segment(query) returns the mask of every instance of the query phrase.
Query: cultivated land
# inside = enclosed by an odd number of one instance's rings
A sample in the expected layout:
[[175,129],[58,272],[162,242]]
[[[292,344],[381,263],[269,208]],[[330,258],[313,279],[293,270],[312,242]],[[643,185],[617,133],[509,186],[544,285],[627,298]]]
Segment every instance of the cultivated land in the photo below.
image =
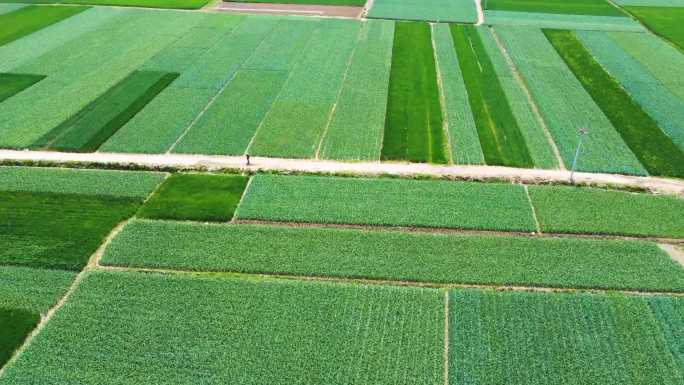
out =
[[[0,2],[0,149],[6,164],[0,173],[0,384],[154,384],[158,383],[514,385],[581,384],[684,384],[684,83],[679,0],[486,0],[372,1],[353,18],[295,17],[226,12],[211,5],[199,11],[151,10],[138,7],[199,9],[207,0],[70,0],[48,5]],[[322,16],[321,4],[363,6],[356,0],[291,0]],[[593,185],[567,185],[578,144],[577,129],[585,129],[575,180]],[[49,159],[67,168],[17,166],[51,165]]]

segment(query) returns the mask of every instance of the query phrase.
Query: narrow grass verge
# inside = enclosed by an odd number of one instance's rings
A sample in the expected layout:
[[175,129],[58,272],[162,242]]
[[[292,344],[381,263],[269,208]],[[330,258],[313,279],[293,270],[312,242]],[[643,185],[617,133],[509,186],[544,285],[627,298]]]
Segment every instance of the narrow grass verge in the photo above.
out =
[[94,151],[114,134],[178,76],[176,73],[145,71],[135,71],[85,107],[75,115],[53,129],[34,143],[31,147],[38,148],[82,152]]
[[2,27],[0,30],[0,46],[4,45],[31,33],[67,18],[88,9],[88,7],[64,7],[52,6],[48,7],[34,6],[27,6],[12,12],[0,14],[0,24]]
[[322,228],[251,225],[224,225],[142,220],[136,220],[129,223],[110,244],[100,263],[115,266],[203,271],[277,274],[452,284],[500,285],[683,292],[684,288],[684,270],[654,243],[639,241],[616,241],[558,238],[539,238],[396,232]]
[[43,75],[19,74],[9,73],[0,73],[0,103],[5,100],[11,97],[45,78]]
[[626,143],[650,174],[667,176],[684,177],[684,154],[671,139],[664,133],[653,119],[641,108],[612,76],[608,74],[590,53],[586,49],[571,31],[557,30],[544,30],[545,35],[593,99],[606,115]]
[[523,137],[503,91],[500,81],[478,33],[474,27],[451,24],[452,37],[467,90],[469,99],[486,163],[490,165],[501,165],[515,167],[533,167],[534,165]]
[[206,221],[228,221],[233,217],[233,213],[241,197],[249,177],[237,175],[174,174],[165,181],[159,189],[143,206],[136,215],[144,218]]
[[395,30],[386,119],[381,160],[405,160],[419,162],[446,163],[445,146],[445,137],[442,127],[442,117],[431,36],[431,29],[428,23],[410,22],[396,22]]

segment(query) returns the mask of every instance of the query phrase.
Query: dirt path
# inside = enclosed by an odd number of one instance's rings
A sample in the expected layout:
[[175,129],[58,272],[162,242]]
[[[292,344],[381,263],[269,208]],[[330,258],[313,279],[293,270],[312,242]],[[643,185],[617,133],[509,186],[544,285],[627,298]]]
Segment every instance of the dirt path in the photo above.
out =
[[364,7],[343,6],[307,5],[268,3],[250,3],[228,2],[222,2],[212,9],[214,11],[221,11],[251,13],[259,13],[288,15],[311,16],[337,17],[354,18],[359,18],[363,12]]
[[484,22],[484,14],[482,6],[482,1],[480,0],[474,0],[477,12],[478,18],[477,22],[474,24],[477,26],[482,25]]
[[662,244],[658,244],[659,247],[664,251],[674,260],[679,263],[684,267],[684,251],[676,246],[678,245],[660,243]]
[[[173,154],[74,153],[40,151],[0,150],[0,161],[11,162],[79,163],[100,164],[114,166],[136,165],[142,167],[158,168],[169,167],[184,169],[207,170],[276,171],[289,172],[330,173],[362,175],[376,175],[389,174],[401,176],[427,176],[460,179],[487,180],[506,180],[525,183],[569,182],[570,173],[566,170],[525,169],[493,166],[443,165],[420,163],[371,162],[343,162],[323,160],[294,159],[251,157],[251,166],[246,166],[244,156],[216,156]],[[678,195],[684,197],[684,180],[653,177],[645,177],[611,174],[577,172],[574,177],[577,184],[608,185],[622,187],[641,188],[656,192]]]

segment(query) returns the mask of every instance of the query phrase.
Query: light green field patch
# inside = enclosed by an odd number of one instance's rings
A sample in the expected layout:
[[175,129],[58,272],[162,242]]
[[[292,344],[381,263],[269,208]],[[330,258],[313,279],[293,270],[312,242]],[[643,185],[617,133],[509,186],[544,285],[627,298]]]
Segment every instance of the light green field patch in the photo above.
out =
[[448,25],[444,24],[435,24],[433,28],[433,38],[435,49],[436,62],[439,72],[439,81],[444,99],[444,110],[446,110],[447,129],[451,143],[451,155],[455,164],[484,164],[484,159],[470,105],[466,89]]
[[684,373],[678,365],[682,353],[671,351],[660,328],[661,324],[654,315],[648,304],[648,297],[613,295],[545,293],[465,290],[452,290],[450,294],[450,353],[449,362],[450,384],[473,384],[550,385],[585,384],[651,384],[674,385],[684,382]]
[[646,171],[609,121],[549,42],[541,30],[535,28],[509,27],[495,27],[495,29],[530,91],[542,115],[564,161],[567,168],[571,165],[577,145],[577,129],[588,129],[589,133],[583,142],[582,153],[577,166],[580,170],[596,172],[612,172],[643,175]]
[[0,4],[0,14],[3,14],[11,12],[27,6],[26,4]]
[[7,369],[0,383],[13,384],[30,382],[45,383],[55,378],[70,383],[93,381],[99,383],[111,382],[113,377],[119,385],[163,382],[194,383],[293,384],[304,378],[317,384],[350,383],[441,385],[443,376],[444,312],[442,291],[425,289],[264,280],[257,281],[136,273],[93,272],[86,276],[75,293],[12,366]]
[[371,8],[367,13],[367,17],[372,18],[385,19],[408,20],[443,22],[452,22],[475,23],[477,20],[477,13],[474,1],[464,0],[426,0],[416,1],[394,0],[374,0]]
[[165,177],[165,173],[151,172],[76,169],[56,168],[19,167],[0,167],[0,191],[53,193],[64,194],[80,194],[136,198],[145,199],[152,191]]
[[468,183],[444,181],[419,181],[395,179],[378,179],[259,175],[253,178],[236,215],[239,219],[254,219],[282,221],[401,226],[438,227],[524,231],[535,231],[535,226],[531,214],[531,210],[522,186],[510,184],[484,183]]
[[278,96],[257,131],[254,141],[248,150],[250,154],[276,157],[309,158],[314,157],[334,104],[336,100],[353,51],[358,39],[360,24],[356,21],[327,19],[319,22],[320,26],[313,35]]
[[320,157],[325,159],[348,160],[379,160],[384,127],[394,31],[394,23],[389,21],[369,20],[363,24],[359,42],[356,48],[329,126],[320,150]]
[[288,71],[293,68],[318,26],[319,20],[315,19],[307,20],[294,20],[284,19],[279,21],[267,38],[265,38],[259,46],[244,64],[242,69]]

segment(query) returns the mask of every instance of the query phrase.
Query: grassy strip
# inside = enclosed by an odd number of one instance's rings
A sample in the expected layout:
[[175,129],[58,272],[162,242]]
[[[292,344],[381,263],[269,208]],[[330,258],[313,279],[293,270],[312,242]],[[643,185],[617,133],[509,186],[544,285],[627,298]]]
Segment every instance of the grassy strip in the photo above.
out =
[[279,94],[257,131],[253,143],[247,151],[252,154],[277,157],[306,158],[314,157],[338,97],[348,65],[358,40],[361,24],[351,20],[327,19],[319,21],[319,28],[314,32]]
[[577,128],[588,128],[591,132],[583,142],[581,155],[577,168],[585,171],[622,173],[643,175],[647,173],[643,166],[629,148],[614,127],[563,60],[541,30],[537,29],[501,26],[495,29],[515,65],[523,78],[539,109],[564,161],[566,168],[570,168],[575,154],[578,139]]
[[557,51],[594,100],[604,112],[623,139],[650,174],[680,177],[684,177],[684,154],[660,128],[654,120],[637,104],[614,78],[610,76],[598,62],[591,55],[571,31],[553,30],[545,30],[544,33]]
[[374,0],[371,8],[367,13],[368,18],[407,20],[445,22],[476,23],[477,19],[477,11],[474,2],[467,0],[425,0],[417,1],[395,0]]
[[625,8],[647,26],[651,31],[669,41],[684,52],[684,29],[680,21],[684,20],[684,7],[634,7],[630,6]]
[[74,383],[89,382],[106,383],[118,373],[127,373],[126,377],[118,377],[117,384],[163,383],[214,383],[293,384],[303,379],[318,384],[352,383],[437,385],[442,384],[443,315],[442,292],[436,290],[264,280],[259,281],[135,273],[92,272],[87,275],[69,301],[53,318],[15,364],[8,368],[3,379],[8,383],[46,383],[55,378]]
[[87,7],[51,7],[27,6],[11,12],[0,15],[0,23],[3,27],[0,30],[0,46],[1,46],[74,15],[87,9]]
[[439,73],[441,90],[444,98],[444,109],[446,113],[448,131],[450,143],[451,156],[455,164],[484,164],[484,158],[476,127],[468,97],[463,75],[459,65],[449,27],[447,24],[438,24],[433,26],[433,37]]
[[241,219],[255,219],[284,221],[401,226],[438,227],[524,231],[535,231],[530,207],[522,186],[509,184],[464,183],[445,181],[423,181],[388,179],[340,178],[324,177],[256,175],[236,215]]
[[20,74],[4,73],[0,73],[0,103],[38,82],[45,78],[45,76],[41,75]]
[[379,160],[383,132],[386,116],[389,81],[394,31],[394,22],[382,20],[367,20],[362,27],[362,36],[356,48],[325,138],[320,149],[320,157],[325,159],[348,160]]
[[320,228],[240,225],[216,225],[174,222],[137,220],[126,226],[105,251],[102,263],[111,265],[189,270],[280,274],[419,282],[555,287],[673,291],[684,292],[684,269],[654,244],[634,241],[614,241],[555,238],[508,237],[374,231]]
[[242,70],[237,72],[235,77],[209,108],[173,149],[174,153],[193,153],[227,155],[240,155],[244,154],[260,123],[270,108],[277,94],[287,78],[287,72],[283,71],[263,70]]
[[0,291],[2,295],[0,299],[0,308],[15,309],[22,309],[29,312],[45,314],[59,299],[67,290],[76,276],[75,272],[7,266],[0,265]]
[[134,198],[141,200],[145,199],[164,178],[165,174],[158,172],[148,172],[55,168],[29,167],[0,167],[0,191],[75,194],[121,197]]
[[75,115],[53,129],[34,143],[32,147],[59,150],[86,152],[94,151],[114,134],[153,99],[159,93],[171,83],[179,75],[174,73],[143,71],[135,71],[85,107]]
[[431,37],[431,30],[428,23],[398,22],[395,26],[395,30],[387,110],[381,158],[385,160],[406,160],[420,162],[447,163],[445,152],[445,141],[442,123],[442,118]]
[[0,368],[11,358],[13,353],[23,342],[25,338],[30,332],[40,322],[40,315],[35,313],[20,309],[9,309],[0,307]]
[[599,16],[626,16],[618,8],[611,5],[608,1],[600,0],[485,0],[483,3],[485,9],[491,10],[514,11],[541,13],[560,14],[592,15]]
[[486,163],[490,165],[500,165],[516,167],[534,167],[533,162],[529,154],[526,144],[511,110],[491,61],[488,56],[479,35],[474,27],[452,24],[451,29],[453,42],[464,78],[479,137]]
[[[557,385],[564,384],[654,384],[673,385],[682,383],[683,375],[677,361],[682,352],[672,353],[666,342],[658,321],[649,307],[647,297],[612,295],[544,293],[466,290],[452,290],[450,294],[450,371],[450,384],[463,384]],[[680,298],[671,300],[682,303]]]
[[198,9],[203,7],[209,0],[2,0],[2,2],[18,2],[30,4],[72,4],[110,6],[121,6],[157,8],[180,9]]
[[[216,44],[207,49],[188,67],[182,72],[181,76],[107,142],[101,147],[99,151],[149,153],[163,153],[170,149],[173,145],[223,87],[233,78],[240,67],[255,51],[278,23],[278,18],[265,18],[254,16],[230,17],[230,21],[218,27],[217,35],[223,35]],[[193,55],[194,50],[183,50],[183,55]]]
[[207,221],[228,221],[233,217],[233,213],[241,197],[249,177],[234,175],[174,174],[166,180],[153,196],[141,208],[137,216],[146,218],[159,219],[169,219]]
[[[640,63],[629,53],[624,50],[605,32],[591,31],[576,31],[575,35],[588,51],[610,76],[614,78],[629,95],[655,122],[666,135],[678,146],[680,150],[684,152],[684,101],[668,89],[666,82],[662,82],[653,75],[649,69]],[[668,45],[671,50],[678,53],[679,59],[667,64],[669,57],[663,56],[658,58],[664,68],[670,65],[676,65],[677,61],[684,66],[684,55],[679,54],[676,49]],[[670,81],[675,81],[680,77],[683,81],[678,84],[684,90],[684,76],[671,76]],[[634,35],[647,35],[654,39],[659,40],[664,45],[668,44],[651,34],[641,34],[627,33],[637,39]],[[655,49],[649,55],[657,55]]]
[[589,188],[529,186],[529,191],[542,231],[561,233],[585,233],[684,238],[684,199],[671,196],[656,196],[648,194],[632,193]]
[[78,270],[84,266],[88,259],[115,225],[134,214],[140,202],[134,199],[83,195],[65,195],[49,193],[9,192],[0,192],[0,239],[4,246],[0,250],[0,264],[73,270]]
[[[366,0],[278,0],[278,3],[283,4],[291,4],[314,5],[320,5],[343,6],[353,6],[362,7],[366,4]],[[251,3],[272,3],[274,0],[231,0],[236,2]]]

